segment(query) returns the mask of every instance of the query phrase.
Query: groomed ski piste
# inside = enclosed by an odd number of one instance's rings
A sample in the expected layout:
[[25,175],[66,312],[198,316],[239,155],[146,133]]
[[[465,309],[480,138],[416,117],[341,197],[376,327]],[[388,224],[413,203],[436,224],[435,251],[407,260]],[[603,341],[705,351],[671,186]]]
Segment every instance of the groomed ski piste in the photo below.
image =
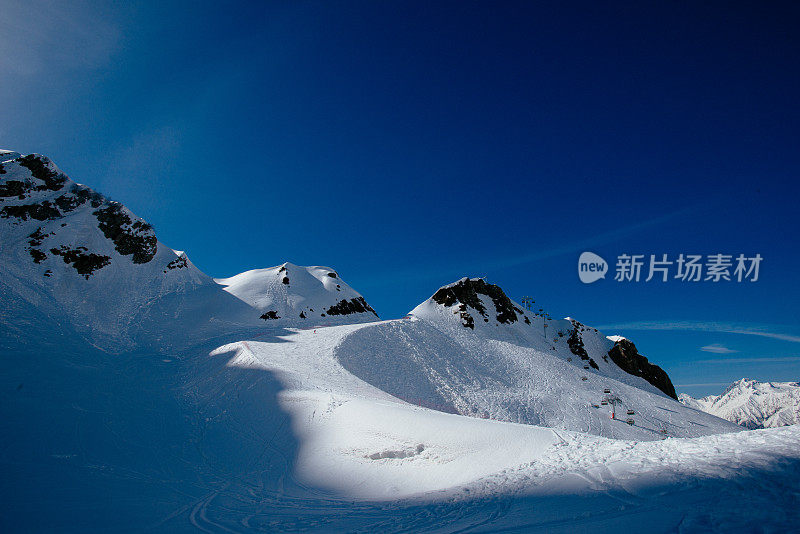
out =
[[6,532],[600,532],[624,529],[634,532],[788,532],[800,525],[800,429],[795,426],[751,431],[675,401],[669,380],[621,340],[570,319],[554,320],[521,307],[484,280],[466,278],[445,286],[402,319],[380,321],[364,299],[331,268],[285,264],[215,280],[198,270],[184,254],[158,243],[151,228],[124,207],[70,181],[46,157],[2,153],[0,179],[0,421],[0,530]]

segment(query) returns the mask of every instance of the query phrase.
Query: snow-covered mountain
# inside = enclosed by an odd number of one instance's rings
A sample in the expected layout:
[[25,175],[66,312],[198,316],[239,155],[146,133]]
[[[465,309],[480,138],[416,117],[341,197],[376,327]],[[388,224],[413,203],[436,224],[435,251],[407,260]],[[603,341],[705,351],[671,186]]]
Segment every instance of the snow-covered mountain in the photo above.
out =
[[0,284],[3,292],[18,297],[20,306],[31,308],[73,328],[91,343],[112,352],[121,352],[169,334],[169,344],[178,343],[203,330],[215,316],[238,322],[246,319],[249,308],[235,298],[216,299],[216,312],[203,307],[213,292],[218,297],[226,295],[211,279],[196,268],[185,254],[178,253],[158,241],[152,227],[121,204],[71,180],[48,158],[34,154],[23,156],[8,152],[0,166]]
[[712,395],[697,399],[685,394],[679,396],[680,402],[689,407],[706,412],[751,429],[786,426],[800,424],[800,382],[760,382],[744,378],[732,384],[720,395]]
[[279,266],[248,271],[226,279],[218,279],[214,281],[223,286],[226,291],[247,303],[259,311],[262,319],[282,325],[309,326],[353,323],[374,321],[378,319],[377,314],[361,295],[344,282],[334,270],[322,266],[302,267],[287,262]]
[[[446,412],[589,433],[616,438],[651,440],[671,436],[696,436],[736,430],[735,425],[683,406],[657,386],[675,392],[662,370],[665,384],[647,382],[653,371],[640,372],[651,364],[636,352],[632,343],[619,337],[616,342],[573,319],[549,320],[544,313],[536,315],[510,300],[500,288],[481,279],[464,278],[439,289],[433,296],[412,310],[407,319],[370,324],[351,333],[336,344],[335,355],[342,366],[357,377],[407,402]],[[624,349],[626,356],[614,354]]]

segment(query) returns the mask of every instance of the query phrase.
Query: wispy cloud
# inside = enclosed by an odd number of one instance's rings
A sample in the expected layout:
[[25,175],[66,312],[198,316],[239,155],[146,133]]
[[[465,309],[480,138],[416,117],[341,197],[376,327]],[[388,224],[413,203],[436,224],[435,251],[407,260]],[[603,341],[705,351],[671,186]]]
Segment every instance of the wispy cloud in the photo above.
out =
[[785,333],[786,327],[774,325],[714,322],[670,321],[642,321],[635,322],[611,324],[598,326],[597,328],[604,331],[627,330],[673,330],[728,333],[758,336],[796,343],[800,343],[800,336],[793,333]]
[[366,278],[359,281],[361,288],[371,284],[379,285],[390,279],[401,277],[405,280],[425,281],[436,280],[442,283],[451,282],[454,276],[482,276],[490,270],[514,267],[568,254],[576,254],[580,252],[593,249],[616,241],[639,232],[683,218],[690,213],[697,211],[701,208],[708,209],[708,203],[689,206],[674,212],[585,238],[543,247],[533,252],[516,256],[508,256],[491,259],[469,260],[457,265],[417,267],[394,271],[385,269],[373,278]]
[[754,358],[722,358],[698,360],[693,363],[708,363],[717,364],[740,363],[779,363],[800,362],[800,356],[796,356],[794,357],[776,357]]
[[56,71],[99,67],[107,63],[120,38],[120,30],[110,21],[107,13],[102,13],[100,8],[87,2],[67,2],[48,0],[11,0],[3,3],[0,21],[0,67],[6,76],[30,76],[40,74],[50,76]]
[[[690,213],[697,211],[702,206],[698,204],[689,206],[674,212],[585,238],[543,249],[527,254],[517,256],[501,258],[487,264],[482,265],[483,269],[509,267],[531,263],[544,259],[584,251],[618,241],[623,238],[651,228],[659,226],[675,220],[681,219]],[[702,208],[707,209],[709,204],[704,204]]]
[[707,345],[700,348],[701,351],[719,354],[727,354],[736,353],[740,351],[731,349],[720,344],[710,344],[712,345]]

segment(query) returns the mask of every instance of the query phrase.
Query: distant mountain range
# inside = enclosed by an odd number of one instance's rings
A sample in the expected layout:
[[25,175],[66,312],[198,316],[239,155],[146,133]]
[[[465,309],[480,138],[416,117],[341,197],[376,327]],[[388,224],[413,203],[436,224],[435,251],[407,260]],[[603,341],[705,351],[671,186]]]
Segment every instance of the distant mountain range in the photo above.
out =
[[685,394],[680,394],[679,401],[685,405],[712,414],[750,429],[766,428],[800,424],[800,382],[760,382],[744,378],[732,384],[720,395],[712,395],[697,399]]

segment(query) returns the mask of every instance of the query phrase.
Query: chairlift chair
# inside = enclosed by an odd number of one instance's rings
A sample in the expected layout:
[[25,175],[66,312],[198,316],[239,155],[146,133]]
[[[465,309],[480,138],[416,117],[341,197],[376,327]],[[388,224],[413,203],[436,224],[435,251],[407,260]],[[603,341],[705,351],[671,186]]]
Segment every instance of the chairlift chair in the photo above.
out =
[[605,394],[610,394],[611,392],[611,390],[607,388],[603,390]]
[[630,409],[628,410],[627,411],[627,415],[633,415],[635,414],[634,410]]
[[608,402],[604,400],[602,402],[601,400],[601,405],[608,405]]
[[582,376],[581,379],[582,381],[586,381],[589,379],[586,376]]
[[629,417],[626,421],[626,423],[630,425],[634,425],[634,419],[630,418]]

